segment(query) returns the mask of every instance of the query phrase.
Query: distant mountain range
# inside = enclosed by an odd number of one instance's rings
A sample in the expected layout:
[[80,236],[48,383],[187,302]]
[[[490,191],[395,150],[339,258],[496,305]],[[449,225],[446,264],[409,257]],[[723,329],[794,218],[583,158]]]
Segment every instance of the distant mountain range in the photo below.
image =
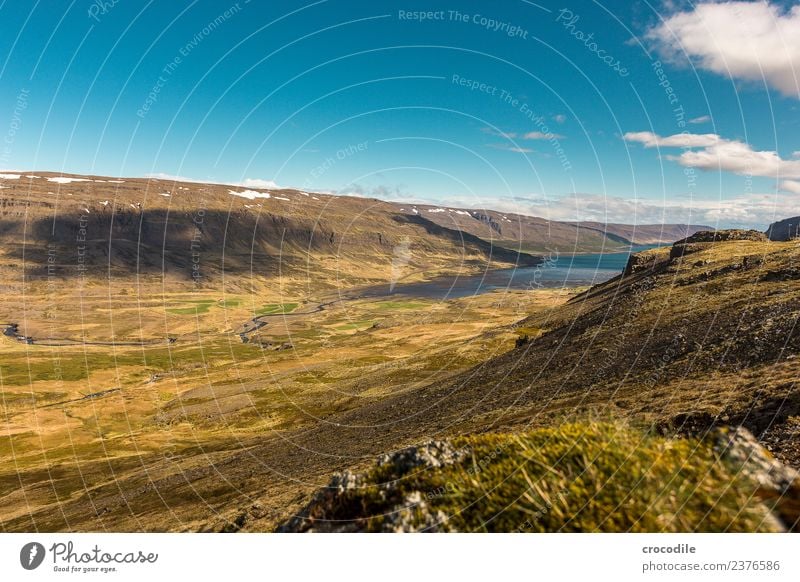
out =
[[383,281],[398,277],[397,255],[403,255],[400,278],[424,278],[451,272],[536,264],[540,254],[555,250],[562,253],[619,250],[634,244],[670,242],[709,227],[694,225],[635,225],[561,222],[491,210],[479,210],[396,203],[357,197],[324,195],[289,189],[272,190],[168,180],[67,175],[44,172],[0,173],[0,235],[7,263],[24,264],[29,277],[44,276],[43,268],[53,256],[51,274],[66,278],[80,273],[157,274],[180,281],[200,275],[207,280],[223,273],[262,277],[314,275],[314,281],[329,288]]
[[[670,243],[702,230],[713,230],[712,227],[700,225],[664,224],[635,225],[593,222],[572,222],[550,221],[543,218],[491,210],[464,209],[423,205],[415,205],[410,207],[430,220],[448,228],[469,233],[507,248],[521,250],[525,252],[540,253],[556,250],[563,253],[574,252],[606,252],[623,249],[635,245]],[[407,211],[408,205],[401,209]]]

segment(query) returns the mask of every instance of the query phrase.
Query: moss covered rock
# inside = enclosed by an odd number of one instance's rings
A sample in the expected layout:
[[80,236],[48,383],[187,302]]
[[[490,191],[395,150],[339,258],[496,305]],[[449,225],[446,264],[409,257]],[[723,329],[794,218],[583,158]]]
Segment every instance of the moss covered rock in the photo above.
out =
[[364,475],[337,474],[328,487],[318,492],[303,512],[282,526],[279,531],[358,531],[389,532],[411,531],[584,532],[661,532],[784,531],[787,527],[785,498],[798,496],[796,473],[782,467],[740,429],[733,432],[718,431],[705,439],[670,439],[617,424],[576,423],[524,433],[470,436],[429,443],[384,456]]

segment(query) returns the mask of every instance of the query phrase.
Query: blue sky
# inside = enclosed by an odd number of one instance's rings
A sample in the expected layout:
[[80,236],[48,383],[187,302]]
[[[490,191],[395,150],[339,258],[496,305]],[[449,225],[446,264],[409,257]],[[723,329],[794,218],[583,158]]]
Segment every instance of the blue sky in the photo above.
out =
[[229,183],[268,184],[402,200],[513,210],[560,219],[584,218],[630,222],[690,221],[719,225],[761,225],[800,208],[800,108],[800,9],[793,3],[572,2],[568,3],[429,1],[355,3],[338,0],[311,2],[161,2],[56,1],[4,2],[0,7],[0,131],[5,136],[0,167],[128,176],[162,174]]

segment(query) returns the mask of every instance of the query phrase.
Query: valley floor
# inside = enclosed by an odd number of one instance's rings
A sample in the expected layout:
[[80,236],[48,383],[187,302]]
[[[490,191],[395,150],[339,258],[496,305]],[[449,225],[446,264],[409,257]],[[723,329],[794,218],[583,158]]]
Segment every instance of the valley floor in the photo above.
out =
[[[0,513],[4,530],[197,529],[226,523],[224,503],[235,508],[254,494],[249,485],[222,479],[229,491],[220,496],[189,476],[206,466],[215,474],[217,464],[270,442],[286,460],[266,456],[245,461],[244,474],[270,474],[281,482],[269,495],[276,522],[285,517],[286,503],[313,487],[334,466],[360,458],[362,442],[351,448],[346,436],[333,433],[325,448],[338,450],[332,464],[304,467],[304,449],[290,444],[297,436],[319,429],[336,429],[329,419],[457,374],[512,348],[519,337],[533,332],[512,325],[532,312],[545,311],[565,302],[574,292],[549,290],[496,292],[444,302],[406,297],[358,298],[358,294],[322,297],[315,301],[281,297],[266,302],[251,296],[200,291],[142,294],[133,287],[112,293],[90,287],[69,301],[56,302],[29,293],[19,305],[6,303],[0,318],[18,324],[18,336],[34,338],[32,345],[6,334],[0,356],[4,433],[0,438]],[[140,507],[136,492],[157,491],[155,508]],[[187,486],[161,491],[164,479]],[[13,320],[20,311],[34,316],[21,323]]]

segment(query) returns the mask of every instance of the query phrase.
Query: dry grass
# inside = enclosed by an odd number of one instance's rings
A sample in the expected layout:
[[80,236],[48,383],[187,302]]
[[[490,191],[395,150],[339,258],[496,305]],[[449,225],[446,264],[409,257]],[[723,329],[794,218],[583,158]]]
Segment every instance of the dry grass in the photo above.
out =
[[671,440],[638,431],[620,424],[598,423],[575,423],[523,433],[461,437],[450,440],[453,449],[467,452],[463,459],[435,469],[385,463],[366,472],[359,486],[328,499],[309,510],[316,526],[354,524],[359,531],[393,531],[400,523],[405,531],[518,532],[734,532],[781,531],[781,526],[757,494],[758,484],[741,475],[718,458],[708,443],[691,439]]
[[[0,472],[0,506],[6,519],[47,510],[54,504],[80,498],[85,492],[137,474],[166,451],[189,466],[204,459],[195,448],[201,442],[203,451],[216,448],[240,450],[242,440],[256,434],[310,427],[327,418],[427,382],[445,378],[512,347],[515,333],[506,327],[533,310],[551,308],[569,297],[562,293],[495,293],[447,302],[392,300],[349,300],[306,315],[273,313],[251,343],[242,343],[236,333],[253,314],[254,297],[247,295],[226,295],[208,292],[131,298],[109,305],[107,297],[86,298],[81,307],[87,320],[105,319],[116,329],[140,328],[139,338],[161,326],[164,336],[178,337],[177,343],[156,342],[142,346],[25,345],[4,337],[0,363],[4,432],[0,442],[0,461],[7,470]],[[314,304],[280,300],[281,311],[310,312]],[[48,330],[51,321],[29,320],[30,330]],[[274,350],[289,341],[293,349]],[[91,340],[103,339],[100,327]],[[189,308],[193,313],[168,313]],[[151,465],[147,474],[159,474]],[[92,397],[108,389],[118,390]]]

